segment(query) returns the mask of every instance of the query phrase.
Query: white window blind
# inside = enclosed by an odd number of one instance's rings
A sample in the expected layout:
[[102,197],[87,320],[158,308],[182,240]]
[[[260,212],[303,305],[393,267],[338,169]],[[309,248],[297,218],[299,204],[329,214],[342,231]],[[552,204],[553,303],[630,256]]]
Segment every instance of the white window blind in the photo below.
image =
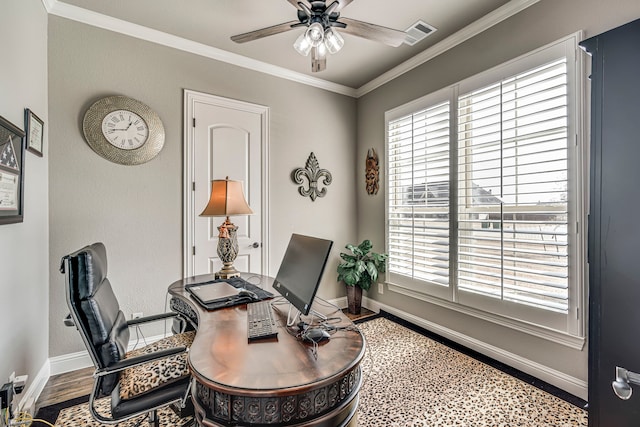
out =
[[525,330],[535,324],[537,334],[545,335],[548,329],[573,336],[584,336],[585,323],[582,309],[586,303],[586,249],[584,236],[586,232],[587,151],[583,146],[581,115],[581,64],[575,54],[578,37],[573,35],[387,112],[387,250],[389,257],[387,280],[390,290],[508,326],[514,325]]
[[450,131],[450,103],[446,101],[388,122],[388,236],[389,272],[430,283],[444,288],[449,285],[449,232]]
[[567,64],[564,58],[458,97],[458,246],[457,273],[459,290],[565,313],[568,309],[569,288],[568,279],[568,113]]

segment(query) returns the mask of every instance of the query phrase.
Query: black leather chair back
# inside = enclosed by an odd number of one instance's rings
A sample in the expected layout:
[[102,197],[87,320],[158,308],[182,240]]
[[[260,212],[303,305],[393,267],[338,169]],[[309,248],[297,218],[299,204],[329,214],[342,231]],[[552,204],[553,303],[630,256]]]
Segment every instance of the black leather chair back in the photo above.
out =
[[[101,243],[95,243],[79,250],[63,258],[63,263],[66,263],[67,281],[67,302],[73,318],[82,336],[94,362],[98,368],[108,367],[124,358],[129,340],[129,331],[125,317],[119,306],[107,276],[107,259],[105,246]],[[103,393],[107,394],[111,392],[117,383],[118,375],[114,374],[104,377],[101,387]]]

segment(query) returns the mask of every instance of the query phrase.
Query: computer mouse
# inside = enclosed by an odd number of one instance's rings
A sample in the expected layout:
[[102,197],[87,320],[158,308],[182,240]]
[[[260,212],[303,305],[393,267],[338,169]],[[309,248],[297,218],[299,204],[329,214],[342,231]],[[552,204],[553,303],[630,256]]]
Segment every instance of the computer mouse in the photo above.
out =
[[330,334],[323,329],[319,328],[308,328],[302,335],[303,339],[317,343],[326,340],[330,339]]
[[257,294],[251,291],[244,289],[239,290],[239,291],[237,295],[240,297],[248,297],[252,299],[253,300],[258,300],[260,299]]

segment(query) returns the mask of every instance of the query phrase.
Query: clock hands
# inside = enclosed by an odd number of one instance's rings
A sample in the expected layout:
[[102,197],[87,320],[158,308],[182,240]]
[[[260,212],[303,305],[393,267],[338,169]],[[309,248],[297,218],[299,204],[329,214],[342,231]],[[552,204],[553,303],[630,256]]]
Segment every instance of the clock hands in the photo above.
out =
[[133,122],[129,122],[128,126],[125,128],[120,128],[122,129],[115,128],[111,130],[115,131],[129,131],[127,130],[131,127],[132,123]]

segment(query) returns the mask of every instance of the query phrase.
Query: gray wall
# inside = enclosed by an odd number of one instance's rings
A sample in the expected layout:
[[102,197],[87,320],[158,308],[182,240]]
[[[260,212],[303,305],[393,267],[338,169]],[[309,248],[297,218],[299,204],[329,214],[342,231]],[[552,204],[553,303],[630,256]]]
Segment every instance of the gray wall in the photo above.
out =
[[[384,115],[386,111],[452,84],[580,30],[585,30],[586,38],[640,17],[640,3],[636,0],[542,0],[537,4],[368,94],[358,100],[358,142],[357,159],[359,172],[363,170],[367,148],[374,147],[381,157],[381,170],[384,170]],[[587,350],[578,351],[483,321],[431,304],[388,291],[382,296],[372,289],[368,296],[394,308],[437,324],[582,380],[587,381]],[[368,196],[364,191],[358,191],[358,239],[369,238],[380,251],[385,245],[384,190],[384,184],[376,197]],[[364,188],[364,173],[358,173],[358,189]],[[381,174],[381,184],[385,180]]]
[[[50,153],[51,184],[50,189],[50,357],[83,350],[77,331],[62,326],[61,320],[66,313],[63,276],[56,271],[60,257],[91,242],[102,241],[106,244],[109,258],[109,276],[126,316],[133,312],[156,313],[164,310],[166,286],[182,277],[183,123],[183,88],[268,106],[270,110],[269,273],[275,275],[292,231],[335,240],[334,250],[319,292],[325,299],[344,295],[335,278],[339,249],[356,237],[355,155],[356,133],[356,101],[351,98],[230,65],[60,18],[51,15],[49,23]],[[165,125],[166,143],[159,156],[142,166],[123,166],[108,162],[93,152],[82,136],[81,123],[84,112],[94,100],[111,94],[124,94],[143,101],[157,111]],[[334,175],[326,197],[314,201],[299,196],[289,173],[294,169],[303,165],[312,150],[322,166]]]
[[25,172],[24,223],[0,225],[0,312],[2,316],[0,336],[0,383],[5,383],[11,372],[30,375],[29,386],[48,358],[48,170],[47,137],[48,121],[47,106],[47,13],[39,0],[4,0],[2,4],[0,16],[0,38],[2,42],[3,60],[0,69],[0,115],[24,130],[23,108],[30,108],[45,122],[44,157],[38,157],[27,151],[22,166]]
[[[384,187],[376,197],[364,194],[364,159],[367,148],[376,147],[384,166],[384,112],[583,28],[587,37],[640,17],[640,4],[635,0],[544,0],[529,9],[367,95],[356,100],[55,17],[48,17],[38,0],[4,0],[0,16],[0,37],[13,66],[0,68],[0,114],[22,128],[22,108],[31,107],[45,122],[45,158],[26,153],[25,223],[0,226],[1,310],[13,326],[0,333],[0,381],[14,371],[34,376],[50,357],[84,349],[76,332],[60,325],[65,312],[63,278],[56,270],[61,256],[97,239],[107,243],[110,259],[110,276],[126,314],[136,311],[155,312],[164,309],[166,285],[182,275],[182,90],[187,88],[271,107],[270,187],[270,273],[275,274],[291,231],[323,236],[335,240],[334,255],[319,293],[327,299],[345,294],[334,278],[337,255],[345,243],[370,238],[378,250],[384,247]],[[82,137],[80,126],[83,112],[95,99],[112,94],[125,94],[146,102],[158,112],[165,124],[168,139],[160,156],[145,165],[129,167],[112,164],[93,153]],[[371,298],[586,381],[586,351],[576,351],[388,292],[383,295],[371,292]],[[288,173],[303,164],[310,151],[315,151],[321,166],[330,170],[335,178],[326,197],[314,203],[297,195]],[[308,126],[306,114],[313,117],[315,127]]]

